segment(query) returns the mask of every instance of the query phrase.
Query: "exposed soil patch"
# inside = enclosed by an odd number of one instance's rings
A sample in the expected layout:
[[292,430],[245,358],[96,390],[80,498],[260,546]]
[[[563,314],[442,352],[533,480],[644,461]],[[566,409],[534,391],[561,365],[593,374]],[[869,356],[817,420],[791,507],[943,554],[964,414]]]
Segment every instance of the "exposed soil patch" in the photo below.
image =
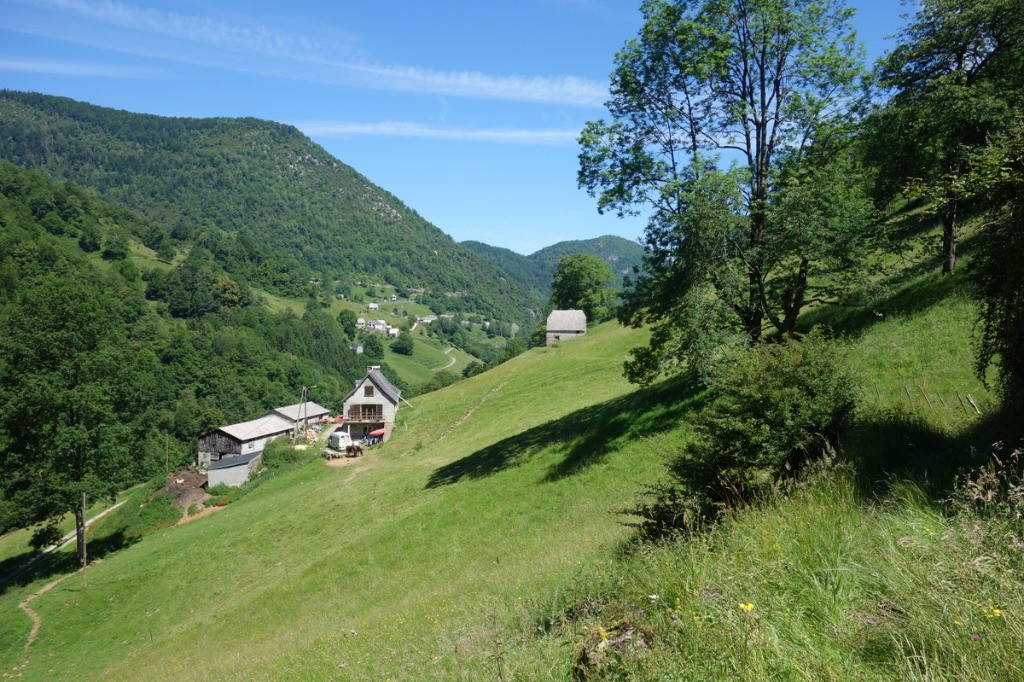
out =
[[226,507],[222,506],[211,506],[201,508],[193,514],[188,514],[186,507],[186,511],[182,518],[177,521],[176,525],[182,525],[210,515]]
[[156,494],[171,494],[174,498],[172,503],[175,507],[187,511],[193,505],[198,508],[202,508],[204,504],[211,497],[206,491],[207,474],[193,467],[189,467],[180,471],[169,474],[165,486],[156,491]]

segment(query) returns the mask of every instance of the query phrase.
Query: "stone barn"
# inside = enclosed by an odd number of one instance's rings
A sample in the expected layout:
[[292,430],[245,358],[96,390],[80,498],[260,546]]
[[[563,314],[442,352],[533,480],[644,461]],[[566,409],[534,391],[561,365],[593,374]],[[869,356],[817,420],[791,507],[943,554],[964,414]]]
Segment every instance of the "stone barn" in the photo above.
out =
[[586,334],[587,319],[583,310],[555,310],[549,314],[546,324],[546,345],[550,345]]

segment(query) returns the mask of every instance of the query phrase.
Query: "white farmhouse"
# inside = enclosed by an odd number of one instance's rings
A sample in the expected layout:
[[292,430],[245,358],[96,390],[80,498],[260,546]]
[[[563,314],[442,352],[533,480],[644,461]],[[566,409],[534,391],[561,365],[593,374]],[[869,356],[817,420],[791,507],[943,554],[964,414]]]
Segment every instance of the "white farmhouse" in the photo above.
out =
[[354,390],[346,397],[343,404],[344,428],[352,438],[381,438],[385,441],[390,437],[401,397],[400,392],[382,373],[379,366],[374,365],[367,368],[366,376],[361,380],[356,382]]

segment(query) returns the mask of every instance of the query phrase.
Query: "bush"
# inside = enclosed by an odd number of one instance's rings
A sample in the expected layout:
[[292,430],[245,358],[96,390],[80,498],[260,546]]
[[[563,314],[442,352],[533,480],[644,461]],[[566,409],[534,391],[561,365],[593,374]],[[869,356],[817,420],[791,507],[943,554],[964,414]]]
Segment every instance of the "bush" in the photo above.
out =
[[279,438],[267,444],[264,449],[262,458],[263,466],[269,469],[276,469],[288,464],[306,459],[309,455],[308,451],[296,449],[286,438]]
[[647,535],[657,535],[672,528],[692,528],[700,520],[717,517],[725,507],[743,503],[772,490],[778,480],[796,473],[807,461],[837,450],[839,433],[848,422],[855,406],[854,384],[838,346],[816,332],[799,341],[761,345],[745,351],[720,369],[713,383],[716,398],[694,419],[694,439],[670,467],[670,481],[648,491],[649,498],[631,512],[643,519],[640,527]]
[[235,487],[228,486],[225,484],[219,484],[219,485],[208,487],[207,492],[212,498],[206,502],[208,506],[224,507],[229,503],[237,496],[239,489]]

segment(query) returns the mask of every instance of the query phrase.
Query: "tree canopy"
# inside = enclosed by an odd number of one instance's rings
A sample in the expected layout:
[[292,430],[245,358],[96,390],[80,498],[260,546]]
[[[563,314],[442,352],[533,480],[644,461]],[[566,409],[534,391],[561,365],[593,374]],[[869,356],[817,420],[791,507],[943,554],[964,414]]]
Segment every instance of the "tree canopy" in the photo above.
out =
[[639,34],[618,53],[611,83],[610,120],[590,121],[581,134],[579,184],[598,199],[599,211],[647,215],[645,271],[625,293],[620,319],[633,325],[652,323],[651,345],[635,351],[626,374],[642,382],[681,360],[702,361],[722,343],[759,340],[766,328],[790,333],[803,306],[835,297],[850,281],[866,251],[872,210],[850,145],[862,86],[861,54],[849,25],[850,11],[834,0],[717,0],[687,1],[647,0],[642,7],[644,22]]
[[970,171],[974,151],[985,145],[990,136],[1011,121],[1006,79],[1007,69],[1020,52],[1020,3],[1015,0],[924,0],[900,37],[898,45],[879,62],[877,70],[878,81],[892,96],[876,114],[869,145],[870,157],[881,172],[877,176],[876,195],[886,200],[905,192],[926,197],[943,225],[943,274],[952,274],[956,268],[960,208],[968,195],[962,180]]
[[[55,539],[54,523],[65,513],[82,514],[82,494],[93,500],[112,496],[132,482],[143,467],[143,456],[136,457],[138,444],[146,440],[134,415],[151,399],[135,363],[131,363],[121,310],[96,288],[75,278],[50,277],[37,281],[32,288],[24,290],[3,314],[5,333],[0,339],[0,382],[4,387],[0,417],[0,469],[4,470],[2,497],[19,526],[38,521],[47,522],[37,534],[38,544]],[[84,548],[84,519],[78,518],[80,559]]]
[[551,287],[551,305],[557,309],[576,309],[583,310],[589,322],[599,321],[609,316],[616,292],[608,286],[615,278],[606,261],[600,257],[589,254],[577,254],[563,257],[558,262]]

